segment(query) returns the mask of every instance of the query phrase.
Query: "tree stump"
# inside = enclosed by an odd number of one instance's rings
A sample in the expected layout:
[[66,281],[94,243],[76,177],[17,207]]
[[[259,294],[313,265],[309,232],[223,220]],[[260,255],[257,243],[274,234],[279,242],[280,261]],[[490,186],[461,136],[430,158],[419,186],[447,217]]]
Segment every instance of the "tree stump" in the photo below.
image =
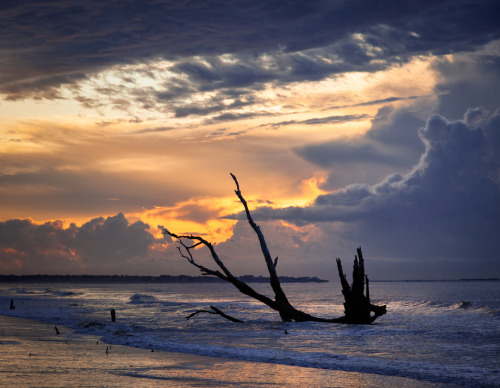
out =
[[[345,322],[356,324],[370,324],[377,318],[386,313],[386,305],[378,306],[371,304],[369,294],[369,279],[365,274],[364,261],[361,248],[357,248],[357,254],[355,257],[353,269],[353,281],[350,286],[346,279],[346,275],[343,272],[341,260],[337,259],[337,266],[342,287],[342,291],[345,301],[344,306]],[[365,281],[366,283],[366,296],[365,293]],[[374,315],[370,314],[374,311]]]

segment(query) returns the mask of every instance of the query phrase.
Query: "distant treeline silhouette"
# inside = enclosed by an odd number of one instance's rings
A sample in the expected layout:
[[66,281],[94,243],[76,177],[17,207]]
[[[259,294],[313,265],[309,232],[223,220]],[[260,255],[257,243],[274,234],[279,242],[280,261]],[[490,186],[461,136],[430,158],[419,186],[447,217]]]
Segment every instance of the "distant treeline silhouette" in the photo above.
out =
[[[171,275],[150,276],[130,275],[39,275],[0,275],[0,282],[27,283],[216,283],[225,281],[218,278],[205,276]],[[328,280],[320,279],[316,277],[297,277],[281,276],[280,281],[286,283],[312,283],[328,282]],[[269,277],[247,275],[238,277],[241,281],[255,283],[269,283]]]

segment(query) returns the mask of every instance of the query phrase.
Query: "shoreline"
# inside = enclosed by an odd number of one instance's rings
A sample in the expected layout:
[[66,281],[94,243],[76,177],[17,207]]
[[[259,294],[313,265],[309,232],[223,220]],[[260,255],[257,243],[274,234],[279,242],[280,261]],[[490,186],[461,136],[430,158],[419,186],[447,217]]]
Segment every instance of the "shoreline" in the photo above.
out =
[[120,345],[110,345],[101,341],[99,337],[92,335],[80,335],[65,327],[57,326],[60,334],[56,334],[55,326],[21,318],[0,315],[0,379],[3,387],[29,386],[34,387],[129,387],[209,387],[213,386],[246,387],[301,387],[305,386],[326,387],[368,387],[387,386],[410,387],[451,387],[451,384],[438,384],[405,378],[353,372],[338,371],[274,364],[233,360],[180,353],[149,350]]

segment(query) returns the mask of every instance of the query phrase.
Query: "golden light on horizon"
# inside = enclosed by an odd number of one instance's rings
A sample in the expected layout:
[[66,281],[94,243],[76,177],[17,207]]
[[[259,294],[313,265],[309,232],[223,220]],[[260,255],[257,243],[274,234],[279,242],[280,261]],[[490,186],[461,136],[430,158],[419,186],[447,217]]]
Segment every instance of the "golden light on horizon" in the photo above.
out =
[[[213,197],[193,198],[179,203],[171,207],[156,207],[131,216],[136,219],[140,219],[151,226],[150,231],[158,240],[163,238],[162,230],[155,227],[160,225],[176,234],[200,235],[214,243],[220,243],[229,240],[233,234],[233,228],[238,220],[222,218],[225,216],[237,214],[244,211],[243,206],[236,197]],[[312,202],[319,195],[328,193],[319,187],[328,179],[325,172],[317,172],[313,177],[303,180],[300,185],[300,192],[292,197],[274,198],[272,202],[264,202],[255,195],[249,195],[243,194],[251,211],[263,205],[275,208],[282,208],[290,206],[303,206]]]
[[[144,205],[138,201],[137,210],[123,209],[126,215],[155,226],[169,222],[173,231],[208,233],[218,242],[230,238],[235,221],[220,218],[241,211],[240,203],[213,184],[213,179],[229,165],[245,176],[260,176],[253,185],[258,194],[248,194],[249,205],[253,208],[263,200],[271,199],[271,207],[304,206],[326,191],[321,189],[328,173],[317,166],[301,164],[299,172],[293,168],[299,162],[290,150],[308,142],[317,143],[363,136],[371,127],[373,118],[384,103],[375,102],[397,95],[402,99],[390,103],[395,106],[412,103],[407,97],[430,94],[437,78],[429,68],[434,57],[427,56],[375,73],[358,72],[329,77],[320,81],[297,82],[283,87],[270,82],[253,92],[253,102],[246,96],[241,96],[242,106],[232,108],[238,97],[221,99],[222,113],[231,113],[242,118],[227,122],[217,120],[216,114],[176,116],[173,112],[175,105],[164,99],[148,105],[147,93],[163,93],[168,82],[187,81],[185,74],[171,70],[176,62],[162,60],[126,65],[117,65],[89,76],[73,88],[62,87],[59,99],[5,101],[0,104],[2,144],[0,150],[7,155],[15,154],[30,162],[14,164],[5,168],[4,174],[21,174],[28,171],[71,172],[108,175],[121,183],[126,176],[149,187],[167,191],[171,185],[182,186],[187,198],[170,207],[157,200],[157,209],[141,210]],[[41,208],[39,214],[28,214],[36,221],[61,218],[66,226],[72,223],[80,225],[97,216],[113,216],[113,211],[88,213],[88,217],[66,211],[49,217]],[[21,182],[17,185],[25,192],[40,193],[61,189],[42,181],[31,184]],[[183,103],[209,104],[216,95],[214,91],[192,92]],[[113,202],[113,209],[119,209],[122,194],[119,187],[106,189],[102,201]],[[176,178],[174,173],[179,167],[196,173],[192,179]],[[236,60],[230,55],[219,58],[223,63],[230,64]],[[13,217],[22,215],[7,211],[4,216]],[[208,193],[203,199],[195,194],[203,191]],[[210,175],[200,173],[210,165]]]

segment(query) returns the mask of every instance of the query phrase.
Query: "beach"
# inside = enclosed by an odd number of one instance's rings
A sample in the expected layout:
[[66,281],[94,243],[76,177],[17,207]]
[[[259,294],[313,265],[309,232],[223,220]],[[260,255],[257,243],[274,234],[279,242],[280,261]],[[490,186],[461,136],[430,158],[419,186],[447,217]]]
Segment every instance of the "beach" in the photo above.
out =
[[222,358],[199,356],[181,353],[159,351],[103,343],[97,336],[76,334],[66,327],[57,327],[60,334],[56,333],[55,326],[30,320],[11,317],[0,316],[0,382],[3,387],[172,387],[209,387],[213,386],[242,387],[375,387],[385,386],[406,387],[433,387],[450,385],[436,384],[404,378],[362,373],[329,370],[264,363],[228,360]]

